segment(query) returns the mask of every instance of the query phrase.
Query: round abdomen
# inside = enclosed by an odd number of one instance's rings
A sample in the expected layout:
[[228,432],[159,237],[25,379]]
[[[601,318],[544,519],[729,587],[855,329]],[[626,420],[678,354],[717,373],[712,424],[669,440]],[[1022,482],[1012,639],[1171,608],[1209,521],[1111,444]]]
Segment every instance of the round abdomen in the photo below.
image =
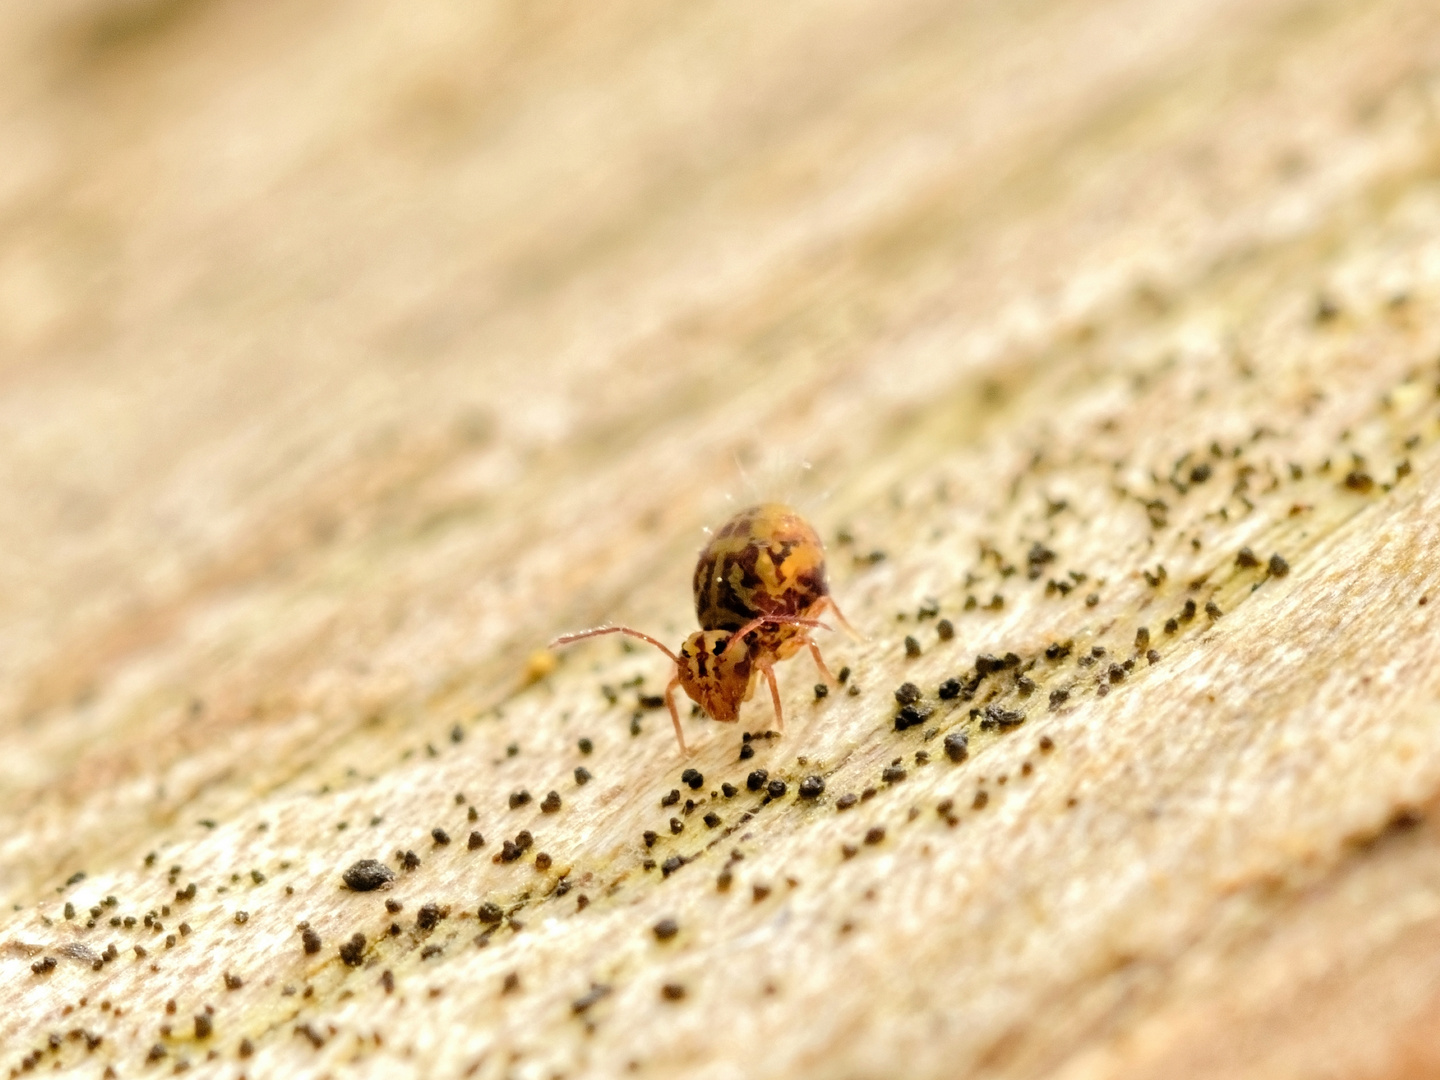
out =
[[[736,630],[759,615],[785,615],[807,617],[828,594],[823,547],[814,529],[792,508],[779,504],[762,504],[737,513],[717,531],[697,561],[693,582],[696,613],[702,630]],[[758,632],[757,645],[782,660],[798,647],[802,628],[788,625],[764,626]]]

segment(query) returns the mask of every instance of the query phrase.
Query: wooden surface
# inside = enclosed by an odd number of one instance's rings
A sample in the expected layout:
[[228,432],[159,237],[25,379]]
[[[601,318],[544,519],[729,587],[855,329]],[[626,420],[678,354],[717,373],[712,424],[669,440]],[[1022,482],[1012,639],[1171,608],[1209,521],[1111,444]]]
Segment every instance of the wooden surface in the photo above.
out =
[[[1407,1077],[1440,1071],[1440,407],[1440,15],[1427,0],[749,4],[244,4],[210,0],[72,0],[0,11],[0,902],[0,1067],[141,1077],[186,1065],[215,1076]],[[822,643],[849,688],[817,701],[808,659],[782,666],[787,732],[740,761],[741,734],[771,725],[763,692],[732,729],[693,718],[681,760],[664,713],[636,705],[667,678],[662,657],[602,638],[546,660],[551,636],[613,618],[677,642],[694,627],[688,580],[706,528],[758,497],[794,502],[827,539],[834,593],[866,639]],[[418,855],[385,893],[346,891],[345,867]],[[939,685],[1007,652],[1019,659],[963,700],[937,698]],[[924,691],[925,723],[897,733],[895,689],[908,680]],[[788,785],[774,801],[745,788],[755,767]],[[523,829],[536,843],[518,862],[493,858]],[[964,730],[970,757],[950,762],[943,737]]]

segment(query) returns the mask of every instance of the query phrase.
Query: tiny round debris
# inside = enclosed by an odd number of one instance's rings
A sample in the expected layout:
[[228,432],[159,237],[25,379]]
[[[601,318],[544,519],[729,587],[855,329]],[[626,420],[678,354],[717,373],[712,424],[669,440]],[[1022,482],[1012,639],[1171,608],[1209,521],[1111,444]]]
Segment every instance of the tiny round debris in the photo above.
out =
[[786,794],[787,788],[785,781],[776,778],[768,783],[766,789],[768,795],[773,800],[782,798]]
[[917,658],[922,655],[922,649],[918,640],[913,635],[907,635],[904,640],[904,646],[907,657],[912,659]]
[[363,961],[366,939],[364,933],[356,932],[349,940],[339,948],[339,956],[346,966],[355,967],[359,966]]
[[811,775],[804,778],[800,784],[798,790],[799,797],[803,799],[816,799],[825,791],[825,783],[823,778],[818,775]]
[[362,892],[372,891],[386,886],[393,882],[395,874],[388,866],[374,859],[363,859],[350,866],[343,874],[344,883],[353,891]]
[[768,772],[764,769],[756,769],[748,775],[746,783],[748,790],[753,791],[759,791],[766,783],[768,779]]
[[953,731],[944,738],[943,747],[948,758],[953,762],[958,763],[964,761],[968,756],[968,735],[963,731]]
[[658,941],[667,941],[676,936],[679,930],[679,926],[677,920],[673,918],[665,918],[654,924],[653,933]]
[[562,800],[557,791],[551,790],[540,804],[541,811],[548,814],[557,812],[562,807]]

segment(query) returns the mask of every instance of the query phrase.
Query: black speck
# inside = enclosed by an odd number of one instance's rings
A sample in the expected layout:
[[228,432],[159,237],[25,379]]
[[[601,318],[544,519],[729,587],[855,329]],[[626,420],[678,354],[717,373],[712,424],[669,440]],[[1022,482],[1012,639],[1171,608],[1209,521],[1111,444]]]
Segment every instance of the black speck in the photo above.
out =
[[980,727],[987,729],[992,728],[1007,729],[1018,725],[1024,722],[1025,716],[1024,712],[1005,709],[996,704],[992,704],[985,707]]
[[676,789],[672,789],[668,794],[662,797],[659,804],[663,807],[669,807],[678,804],[680,800],[680,792]]
[[954,636],[954,627],[950,620],[946,619],[941,619],[936,626],[937,636],[942,641],[950,641]]
[[1219,606],[1213,600],[1207,602],[1205,606],[1205,612],[1210,619],[1219,619],[1223,613]]
[[487,902],[481,904],[477,912],[477,918],[481,923],[489,925],[499,924],[503,917],[503,910],[493,902]]
[[205,1013],[194,1014],[193,1022],[195,1038],[200,1039],[208,1038],[213,1032],[213,1023],[211,1017]]
[[722,824],[722,820],[716,812],[711,811],[704,816],[703,820],[707,827],[711,828],[715,828]]
[[527,790],[523,789],[512,793],[509,797],[509,805],[510,809],[516,809],[530,802],[533,798]]
[[395,874],[388,866],[376,860],[366,859],[356,862],[344,872],[343,879],[346,885],[354,891],[361,892],[371,891],[388,885],[394,880]]
[[683,985],[676,983],[666,983],[662,986],[661,993],[663,999],[669,1001],[681,1001],[686,995],[686,991]]
[[477,830],[472,830],[469,835],[467,843],[468,850],[475,850],[483,846],[485,842],[482,834]]
[[798,790],[799,797],[803,799],[816,799],[825,791],[825,783],[822,777],[815,775],[805,777],[800,784]]
[[448,908],[444,908],[432,902],[422,906],[417,914],[417,927],[423,931],[432,931],[448,914]]
[[611,993],[611,986],[596,983],[592,985],[589,991],[571,1003],[572,1012],[577,1015],[583,1014],[600,1001]]
[[1242,547],[1235,559],[1235,563],[1238,567],[1245,568],[1253,568],[1260,565],[1259,560],[1254,554],[1252,550],[1248,547]]
[[306,923],[302,927],[302,942],[305,954],[310,955],[318,953],[322,947],[322,941],[319,934]]
[[746,783],[747,789],[751,791],[759,791],[766,783],[768,779],[768,772],[764,769],[756,769],[748,775]]
[[953,762],[960,763],[968,758],[968,735],[962,731],[953,731],[944,738],[943,746],[947,757]]
[[906,704],[897,712],[894,723],[895,730],[902,731],[921,725],[932,715],[933,711],[930,707],[920,703]]
[[864,843],[868,845],[876,845],[880,843],[885,839],[886,832],[883,826],[874,826],[867,830],[864,839]]
[[1004,660],[989,654],[980,654],[976,656],[975,667],[977,676],[983,677],[989,674],[1003,670],[1005,666]]
[[684,823],[678,818],[672,817],[669,822],[669,827],[672,834],[679,835],[684,830]]
[[240,976],[230,972],[225,972],[223,977],[226,989],[233,991],[240,988],[244,985],[243,980]]
[[886,783],[896,783],[904,780],[908,774],[903,767],[892,765],[885,768],[882,773],[882,781]]
[[679,930],[678,922],[673,918],[665,918],[654,924],[653,931],[658,941],[667,941],[676,936]]
[[432,829],[431,833],[434,843],[439,846],[444,846],[450,844],[450,838],[447,832],[439,827]]
[[951,700],[959,696],[962,690],[962,685],[959,679],[955,678],[950,678],[941,683],[938,689],[938,697],[943,700]]
[[542,812],[547,814],[556,812],[561,808],[562,802],[561,796],[556,791],[552,790],[546,796],[539,806]]
[[1121,665],[1112,663],[1108,670],[1108,677],[1111,683],[1119,683],[1123,681],[1126,675],[1126,671]]
[[907,657],[912,658],[916,658],[922,655],[922,650],[920,644],[916,638],[908,634],[904,640],[904,646]]
[[753,757],[755,753],[754,747],[750,743],[746,742],[742,746],[739,753],[739,760],[747,760]]
[[691,768],[685,770],[681,776],[681,781],[686,784],[693,790],[698,790],[703,786],[704,780],[703,775],[697,770]]
[[857,796],[852,793],[847,793],[839,798],[836,803],[837,810],[842,811],[847,810],[852,807],[859,801]]
[[1344,479],[1344,486],[1348,489],[1363,494],[1370,492],[1374,486],[1374,480],[1369,474],[1359,470],[1351,470]]
[[1279,553],[1272,554],[1268,562],[1268,569],[1271,576],[1278,578],[1282,578],[1288,575],[1290,571],[1290,565]]
[[1167,619],[1164,625],[1164,631],[1168,634],[1173,634],[1177,632],[1179,628],[1179,622],[1174,617]]
[[593,742],[587,737],[583,737],[578,740],[577,746],[581,754],[588,755],[593,752]]
[[739,789],[734,785],[728,782],[721,784],[721,792],[726,798],[730,798],[737,794]]
[[897,703],[903,706],[919,701],[923,695],[920,688],[911,682],[904,682],[893,692]]
[[575,767],[574,774],[574,779],[577,785],[583,785],[589,782],[593,775],[583,766]]
[[851,669],[847,666],[842,666],[842,667],[836,676],[837,680],[842,686],[847,683],[851,673]]
[[781,798],[786,794],[787,788],[786,782],[780,779],[770,780],[766,787],[767,794],[773,800],[777,800]]
[[676,855],[668,858],[661,864],[660,868],[662,873],[662,877],[666,878],[683,866],[686,861],[683,857]]
[[1146,657],[1148,662],[1152,665],[1158,663],[1161,658],[1160,654],[1156,649],[1151,649],[1147,651]]

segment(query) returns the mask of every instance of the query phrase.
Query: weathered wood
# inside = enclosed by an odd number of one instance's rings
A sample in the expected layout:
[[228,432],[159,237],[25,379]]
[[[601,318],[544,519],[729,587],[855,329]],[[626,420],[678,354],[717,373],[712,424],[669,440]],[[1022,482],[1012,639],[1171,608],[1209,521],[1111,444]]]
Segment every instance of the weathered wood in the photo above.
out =
[[[1432,618],[1440,608],[1439,15],[1425,2],[940,3],[342,7],[137,1],[20,7],[0,15],[0,522],[0,901],[3,1066],[138,1074],[186,1062],[227,1075],[1157,1076],[1410,1076],[1440,1068],[1440,653]],[[760,496],[793,501],[827,538],[835,595],[866,638],[822,643],[848,688],[817,699],[808,658],[781,666],[788,730],[779,741],[692,719],[681,760],[664,713],[637,704],[663,685],[664,659],[605,638],[547,655],[554,634],[613,618],[677,642],[694,627],[688,581],[705,527]],[[392,889],[355,894],[340,875],[362,857],[397,870]],[[919,687],[921,723],[896,731],[897,687]],[[762,692],[738,727],[763,733],[771,718]],[[757,767],[787,786],[775,799],[745,783]],[[535,840],[514,862],[496,858],[523,829]]]

